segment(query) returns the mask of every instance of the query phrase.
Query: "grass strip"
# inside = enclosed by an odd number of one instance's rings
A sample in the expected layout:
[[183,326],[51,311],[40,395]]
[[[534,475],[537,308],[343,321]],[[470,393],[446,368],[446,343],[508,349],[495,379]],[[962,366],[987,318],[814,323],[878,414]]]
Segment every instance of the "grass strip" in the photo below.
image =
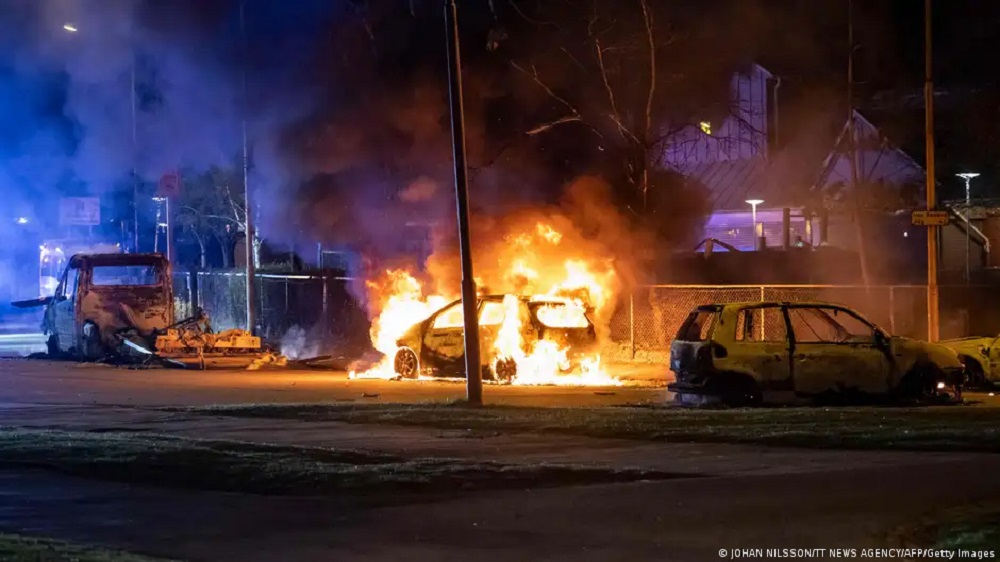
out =
[[323,404],[225,405],[172,410],[198,414],[240,417],[419,426],[428,428],[565,434],[581,436],[679,442],[720,442],[820,448],[1000,452],[1000,408],[945,406],[935,407],[908,407],[774,408],[761,409],[711,410],[661,407],[556,408],[508,406],[469,407],[458,404],[429,403],[425,404],[381,404],[375,405]]

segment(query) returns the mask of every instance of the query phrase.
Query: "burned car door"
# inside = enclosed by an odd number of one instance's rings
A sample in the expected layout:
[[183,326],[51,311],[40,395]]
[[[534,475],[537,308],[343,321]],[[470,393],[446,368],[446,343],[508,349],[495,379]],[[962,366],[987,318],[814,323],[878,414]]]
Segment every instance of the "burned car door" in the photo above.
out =
[[993,339],[987,347],[983,349],[982,354],[984,355],[983,362],[984,366],[983,373],[987,381],[995,381],[1000,380],[1000,336]]
[[[506,315],[505,303],[498,300],[484,300],[480,307],[479,317],[480,337],[479,341],[481,361],[488,365],[496,354],[495,345]],[[520,308],[521,304],[518,300],[511,308],[515,307]]]
[[792,369],[796,394],[817,395],[828,393],[857,392],[876,394],[888,392],[890,385],[890,369],[886,350],[877,344],[875,327],[847,309],[836,307],[791,305],[787,308],[792,330]]
[[77,333],[77,310],[76,305],[79,300],[78,292],[80,276],[80,268],[71,263],[66,269],[62,280],[57,288],[50,306],[50,323],[52,332],[56,337],[60,351],[67,351],[76,345]]
[[762,393],[766,394],[768,400],[781,400],[774,393],[786,393],[790,398],[793,388],[790,366],[790,345],[786,318],[783,309],[777,305],[767,305],[741,309],[738,313],[734,333],[734,350],[732,354],[732,360],[741,364],[732,366],[736,369],[753,373]]
[[448,374],[455,374],[463,372],[464,350],[464,321],[463,310],[461,301],[457,301],[436,313],[430,322],[423,341],[422,350],[421,364],[428,368]]

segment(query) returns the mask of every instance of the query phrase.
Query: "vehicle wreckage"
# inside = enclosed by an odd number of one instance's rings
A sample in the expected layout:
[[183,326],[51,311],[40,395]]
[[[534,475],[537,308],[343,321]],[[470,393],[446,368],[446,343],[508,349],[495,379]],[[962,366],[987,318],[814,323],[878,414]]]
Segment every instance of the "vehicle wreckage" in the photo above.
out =
[[732,406],[791,403],[806,400],[825,402],[846,400],[875,399],[910,402],[938,402],[951,399],[944,390],[951,388],[960,402],[965,377],[964,366],[956,352],[946,346],[891,335],[853,310],[843,305],[818,302],[754,302],[700,305],[692,310],[671,345],[670,367],[677,379],[667,387],[681,403],[694,404],[720,403]]
[[52,296],[11,303],[18,308],[45,307],[41,329],[48,338],[46,345],[49,356],[71,356],[90,361],[112,358],[122,361],[139,360],[179,367],[242,366],[253,368],[271,364],[284,365],[284,358],[264,351],[260,338],[237,328],[214,333],[208,316],[199,308],[191,318],[175,322],[170,263],[161,254],[78,254],[71,257]]

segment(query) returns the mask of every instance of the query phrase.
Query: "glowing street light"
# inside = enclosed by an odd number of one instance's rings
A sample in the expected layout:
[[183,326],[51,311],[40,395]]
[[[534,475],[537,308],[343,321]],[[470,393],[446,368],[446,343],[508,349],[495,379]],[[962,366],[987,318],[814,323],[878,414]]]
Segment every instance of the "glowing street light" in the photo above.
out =
[[756,214],[757,210],[757,206],[765,202],[761,199],[749,199],[744,202],[752,206],[752,213],[753,229],[756,236],[757,215]]
[[24,225],[29,223],[30,222],[29,218],[25,217],[19,217],[16,219],[16,223],[20,225]]
[[970,263],[970,236],[971,224],[970,220],[971,200],[971,180],[979,176],[979,173],[971,172],[964,172],[955,175],[964,179],[965,183],[965,189],[966,213],[965,217],[966,225],[966,279],[967,283],[971,282]]
[[69,32],[74,33],[78,31],[77,27],[69,23],[63,25],[63,29]]

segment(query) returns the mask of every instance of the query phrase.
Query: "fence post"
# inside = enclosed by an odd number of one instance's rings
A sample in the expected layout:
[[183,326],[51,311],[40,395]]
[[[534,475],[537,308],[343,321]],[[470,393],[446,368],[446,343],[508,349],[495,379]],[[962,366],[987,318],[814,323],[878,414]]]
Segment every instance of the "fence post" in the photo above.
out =
[[[760,335],[761,341],[766,341],[765,327],[764,314],[764,309],[760,309],[761,316],[760,327]],[[765,288],[762,284],[760,287],[759,298],[762,304],[765,300]]]
[[629,297],[629,317],[630,339],[631,358],[634,362],[636,355],[635,333],[634,312],[634,289],[631,289]]
[[895,320],[895,311],[894,286],[889,286],[889,303],[890,313],[889,322],[890,334],[893,335],[896,333]]
[[329,335],[328,312],[329,309],[328,304],[328,284],[329,280],[328,276],[324,275],[321,277],[322,281],[322,330],[324,335]]

